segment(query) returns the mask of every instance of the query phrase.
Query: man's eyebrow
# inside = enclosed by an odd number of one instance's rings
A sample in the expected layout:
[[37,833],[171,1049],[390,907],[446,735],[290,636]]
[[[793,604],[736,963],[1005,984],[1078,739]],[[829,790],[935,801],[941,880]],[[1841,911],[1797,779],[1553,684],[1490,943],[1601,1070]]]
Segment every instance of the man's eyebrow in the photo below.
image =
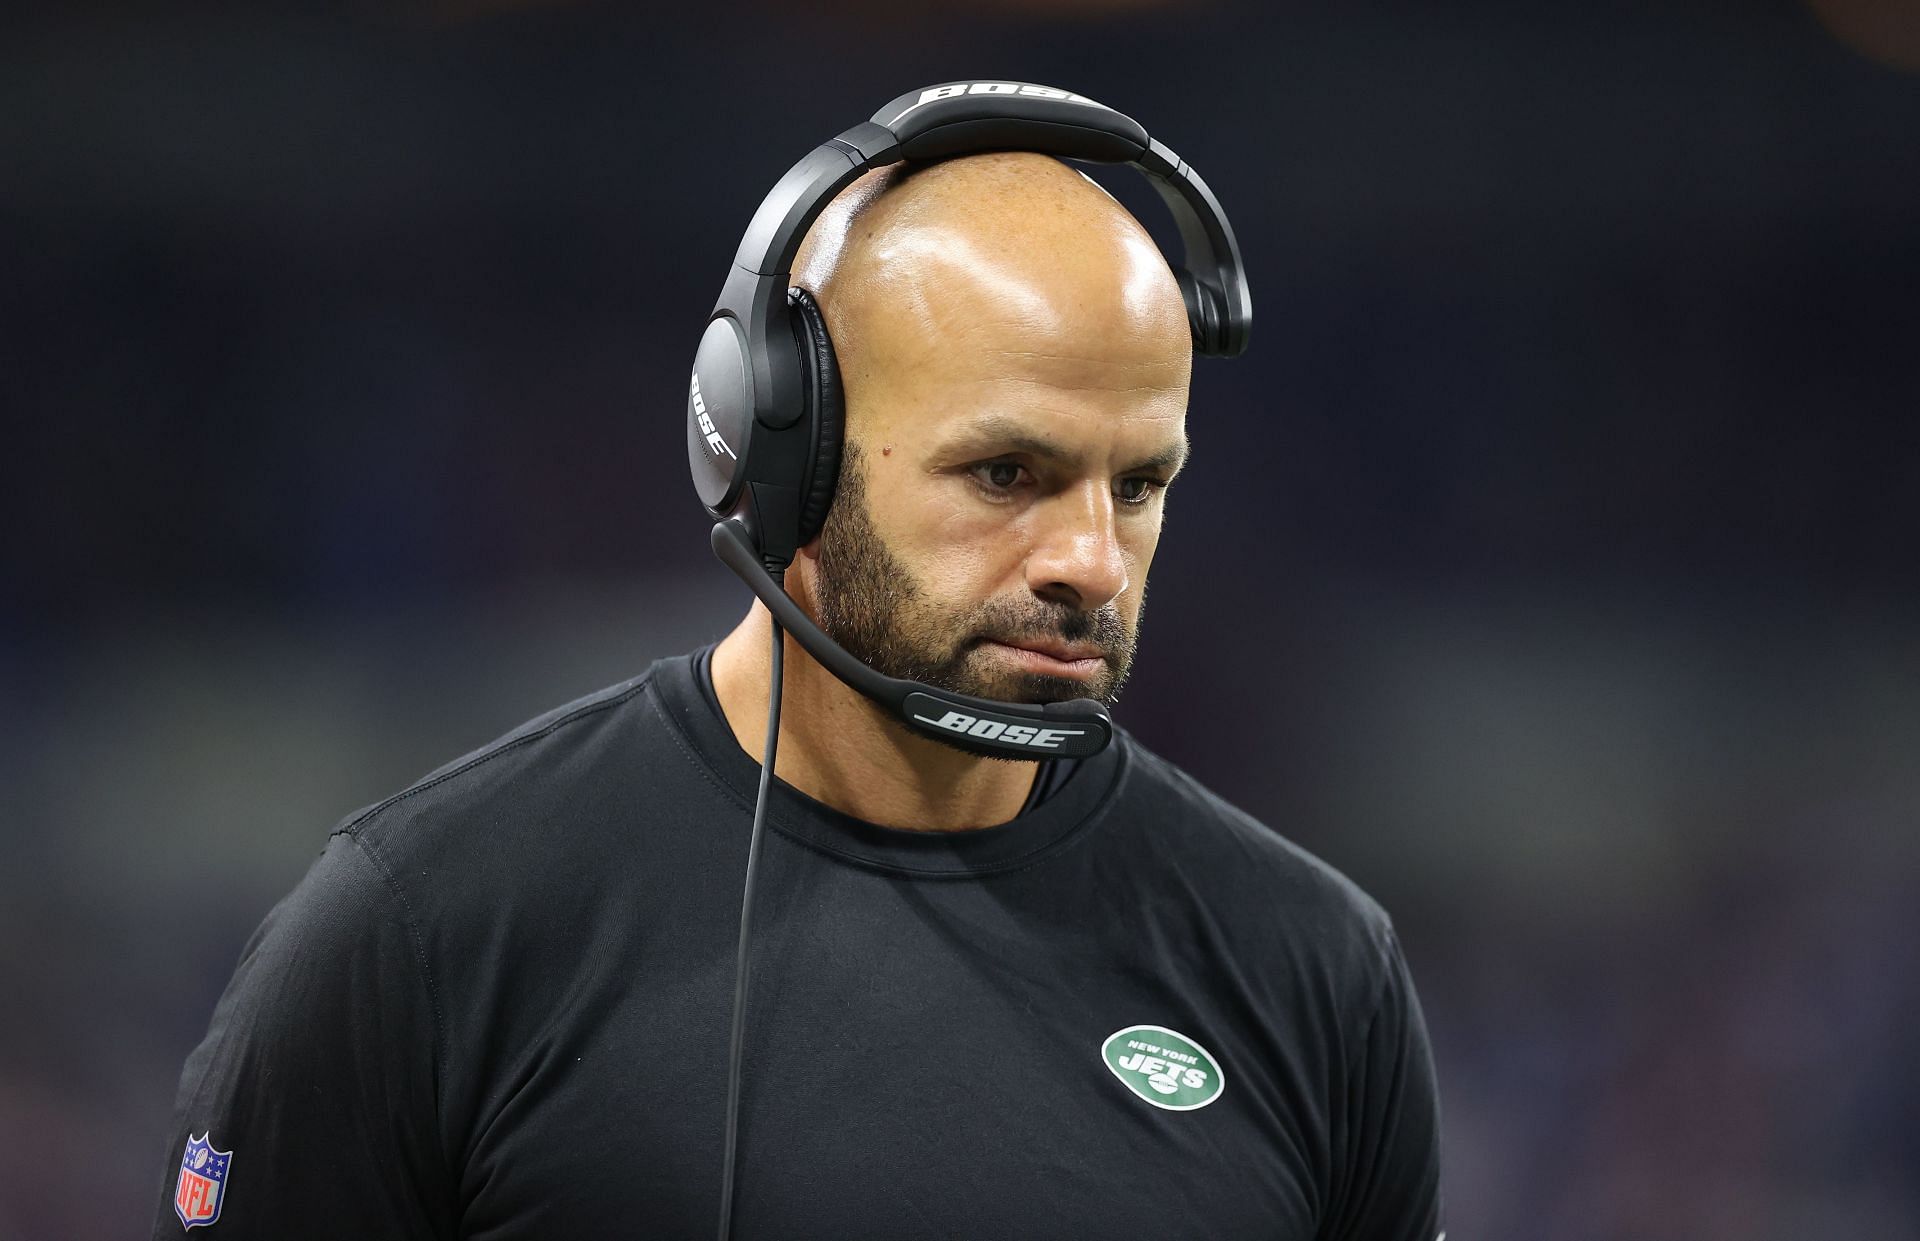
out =
[[[1067,465],[1077,465],[1082,455],[1057,441],[1035,431],[1023,421],[1006,415],[991,415],[971,422],[944,445],[945,452],[956,455],[987,455],[1020,454]],[[1159,471],[1170,476],[1182,467],[1190,455],[1190,443],[1183,433],[1181,440],[1144,459],[1130,465],[1122,472]]]
[[1190,442],[1183,433],[1181,440],[1131,467],[1125,472],[1130,473],[1145,471],[1163,472],[1169,477],[1178,472],[1190,458],[1191,450]]

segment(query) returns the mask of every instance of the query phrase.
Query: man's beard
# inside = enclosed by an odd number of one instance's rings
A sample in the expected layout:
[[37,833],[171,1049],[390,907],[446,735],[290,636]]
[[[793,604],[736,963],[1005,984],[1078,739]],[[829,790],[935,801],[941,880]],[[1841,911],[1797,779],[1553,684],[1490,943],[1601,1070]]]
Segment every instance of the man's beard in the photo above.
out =
[[[1039,703],[1091,698],[1112,707],[1130,670],[1136,639],[1111,603],[1089,612],[1034,597],[990,599],[964,615],[944,615],[882,539],[867,507],[863,464],[856,446],[848,442],[834,501],[823,527],[817,567],[818,623],[838,644],[878,672],[964,694],[1004,701]],[[1048,639],[1096,645],[1104,657],[1105,669],[1085,680],[1012,670],[991,657],[984,644],[989,640],[1015,644]]]

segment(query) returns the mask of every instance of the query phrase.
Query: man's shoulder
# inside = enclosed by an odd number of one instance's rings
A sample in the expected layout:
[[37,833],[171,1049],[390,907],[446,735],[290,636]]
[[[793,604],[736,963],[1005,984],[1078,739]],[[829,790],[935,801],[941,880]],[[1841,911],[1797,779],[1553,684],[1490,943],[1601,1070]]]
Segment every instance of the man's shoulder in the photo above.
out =
[[1320,934],[1351,940],[1354,947],[1369,952],[1383,950],[1392,936],[1392,920],[1381,904],[1348,876],[1271,825],[1224,798],[1181,767],[1129,736],[1128,743],[1135,761],[1131,812],[1144,817],[1138,827],[1156,850],[1168,852],[1186,875],[1209,886],[1202,898],[1217,897],[1228,910],[1250,910],[1260,917],[1282,914],[1289,923],[1307,925]]
[[446,832],[465,833],[532,817],[592,795],[596,787],[627,773],[620,756],[631,758],[638,736],[656,723],[644,700],[664,660],[635,676],[545,711],[476,749],[446,763],[384,799],[353,812],[331,829],[333,835],[349,835],[375,853],[444,845]]

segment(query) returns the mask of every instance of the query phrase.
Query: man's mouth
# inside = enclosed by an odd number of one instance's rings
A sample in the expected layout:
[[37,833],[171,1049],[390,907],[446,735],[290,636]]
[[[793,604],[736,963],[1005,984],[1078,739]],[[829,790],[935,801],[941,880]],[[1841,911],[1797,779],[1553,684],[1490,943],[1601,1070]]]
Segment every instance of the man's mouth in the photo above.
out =
[[1071,643],[1051,638],[1019,638],[1006,640],[986,639],[983,645],[1017,664],[1024,671],[1050,676],[1074,679],[1085,679],[1096,675],[1105,665],[1104,653],[1099,646],[1089,643]]

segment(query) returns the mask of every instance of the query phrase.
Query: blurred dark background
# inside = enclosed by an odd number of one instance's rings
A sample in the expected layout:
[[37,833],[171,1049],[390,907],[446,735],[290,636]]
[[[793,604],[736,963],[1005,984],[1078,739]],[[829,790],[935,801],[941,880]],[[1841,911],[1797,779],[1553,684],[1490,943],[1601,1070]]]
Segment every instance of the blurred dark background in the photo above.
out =
[[[760,194],[805,150],[911,86],[988,74],[1064,85],[1133,113],[1206,175],[1240,231],[1258,309],[1250,355],[1195,367],[1192,470],[1172,496],[1137,675],[1119,718],[1151,745],[1360,881],[1394,913],[1421,986],[1441,1072],[1455,1238],[1913,1239],[1920,1235],[1920,420],[1920,26],[1912,5],[1851,1],[1591,5],[1107,3],[645,5],[444,1],[289,12],[252,5],[70,4],[10,11],[0,36],[0,972],[0,1238],[141,1236],[164,1182],[174,1082],[250,929],[307,866],[334,820],[538,712],[724,632],[747,596],[711,558],[684,464],[684,374],[732,249]],[[1222,745],[1190,725],[1200,707],[1232,721]]]

